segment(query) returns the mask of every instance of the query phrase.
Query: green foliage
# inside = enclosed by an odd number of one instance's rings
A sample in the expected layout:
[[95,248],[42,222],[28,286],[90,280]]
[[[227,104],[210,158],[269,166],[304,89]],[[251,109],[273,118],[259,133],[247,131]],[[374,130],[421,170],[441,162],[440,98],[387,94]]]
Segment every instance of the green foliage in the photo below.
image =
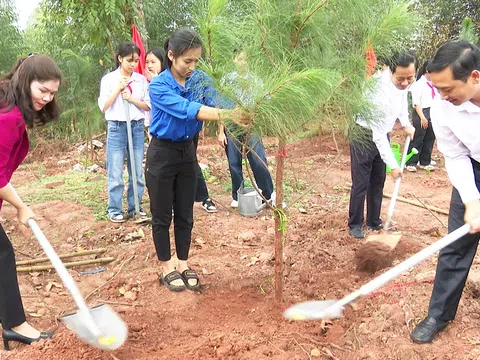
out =
[[170,34],[178,28],[187,27],[192,27],[194,24],[193,16],[194,16],[195,0],[143,0],[143,6],[145,14],[145,18],[146,26],[149,37],[148,48],[158,47],[163,48],[164,42]]
[[91,136],[104,130],[104,117],[97,105],[97,100],[99,88],[98,79],[103,75],[104,69],[96,65],[94,61],[88,56],[81,56],[70,50],[64,50],[61,55],[61,64],[64,74],[64,90],[59,95],[59,100],[62,105],[63,109],[60,120],[46,129],[46,133],[52,138],[68,139],[72,141],[77,141]]
[[[402,44],[413,35],[418,19],[410,12],[410,1],[386,0],[346,0],[330,1],[308,0],[301,1],[281,0],[244,1],[245,8],[250,10],[240,18],[235,12],[228,11],[228,2],[224,0],[212,0],[205,2],[197,23],[205,44],[206,55],[203,67],[216,80],[216,85],[225,94],[248,109],[253,114],[255,131],[270,134],[284,140],[303,128],[309,122],[328,123],[337,128],[348,127],[352,122],[355,114],[370,106],[363,97],[365,85],[365,53],[368,43],[372,44],[378,56],[390,56],[393,52],[402,50]],[[259,80],[256,87],[242,87],[238,82],[232,84],[225,81],[232,71],[232,51],[235,46],[240,47],[247,54],[248,69],[236,68],[239,74],[250,74]],[[244,102],[245,93],[254,98],[251,102]]]
[[252,102],[243,105],[254,114],[256,131],[273,135],[286,139],[314,124],[324,124],[339,130],[349,126],[354,115],[369,105],[362,96],[364,89],[365,50],[369,42],[373,44],[377,56],[387,56],[408,42],[409,36],[423,23],[411,13],[408,0],[334,0],[328,1],[310,0],[119,0],[79,1],[75,0],[43,0],[24,36],[29,51],[49,54],[58,62],[65,75],[65,81],[58,96],[64,111],[61,121],[46,130],[50,137],[76,139],[103,130],[103,117],[96,104],[101,76],[113,67],[113,54],[119,42],[130,38],[130,24],[138,24],[144,40],[149,40],[149,48],[163,45],[165,39],[172,31],[181,27],[192,27],[202,34],[205,45],[205,57],[202,67],[214,78],[216,87],[236,101],[235,84],[225,82],[225,77],[236,69],[232,61],[233,49],[242,48],[248,56],[248,71],[260,80]]
[[451,41],[458,40],[462,25],[462,21],[468,16],[472,21],[472,32],[476,34],[480,33],[480,0],[448,0],[416,0],[414,3],[414,10],[420,14],[425,19],[419,32],[418,33],[414,47],[423,60],[432,57],[437,48],[446,42]]
[[478,43],[479,38],[478,37],[475,33],[475,28],[471,18],[470,20],[468,17],[463,20],[459,37],[460,40],[464,40],[474,44]]
[[44,52],[54,58],[64,73],[64,81],[57,97],[62,108],[62,115],[59,121],[46,127],[42,133],[49,138],[64,139],[75,141],[86,138],[90,135],[99,133],[104,130],[104,118],[97,105],[101,77],[108,71],[113,69],[113,54],[119,42],[131,39],[130,28],[137,10],[135,0],[104,0],[101,5],[97,2],[62,1],[43,0],[32,22],[25,31],[25,39],[30,52]]
[[92,46],[101,46],[104,50],[104,59],[112,60],[115,50],[117,41],[123,41],[130,38],[131,30],[130,26],[135,23],[138,11],[136,1],[132,0],[106,0],[88,1],[66,0],[61,1],[55,0],[43,0],[41,4],[41,10],[49,27],[52,22],[62,27],[62,39],[68,42],[73,42],[77,44],[88,44]]
[[3,39],[2,44],[2,50],[0,54],[0,74],[8,72],[14,64],[16,60],[24,51],[24,47],[22,35],[16,26],[17,16],[12,0],[0,0],[0,38]]

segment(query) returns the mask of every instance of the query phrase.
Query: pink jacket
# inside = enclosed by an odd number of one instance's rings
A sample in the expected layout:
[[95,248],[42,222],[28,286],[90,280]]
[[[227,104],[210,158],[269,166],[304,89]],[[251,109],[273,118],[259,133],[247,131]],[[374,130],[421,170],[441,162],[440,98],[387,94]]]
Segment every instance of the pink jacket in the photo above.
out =
[[[29,149],[29,142],[25,123],[23,119],[22,114],[18,107],[14,106],[11,110],[6,113],[4,109],[0,109],[0,188],[4,187],[9,183],[14,171],[15,171],[25,158]],[[0,199],[0,210],[3,202],[3,199]]]

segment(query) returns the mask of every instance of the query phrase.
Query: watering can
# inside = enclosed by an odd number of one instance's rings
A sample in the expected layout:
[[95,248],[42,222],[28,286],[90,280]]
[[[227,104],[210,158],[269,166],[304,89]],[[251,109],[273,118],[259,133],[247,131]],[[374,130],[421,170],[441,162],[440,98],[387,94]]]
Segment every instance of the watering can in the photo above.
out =
[[[391,145],[392,151],[397,161],[397,163],[400,163],[401,157],[402,156],[401,151],[401,147],[399,143],[391,143]],[[411,157],[417,154],[418,154],[418,150],[416,148],[412,148],[411,152],[407,154],[407,156],[405,162],[407,163]],[[386,164],[386,173],[390,173],[391,171],[390,167]]]
[[251,217],[259,216],[266,205],[262,200],[263,200],[255,188],[251,187],[244,187],[243,182],[237,192],[238,202],[238,211],[242,216]]

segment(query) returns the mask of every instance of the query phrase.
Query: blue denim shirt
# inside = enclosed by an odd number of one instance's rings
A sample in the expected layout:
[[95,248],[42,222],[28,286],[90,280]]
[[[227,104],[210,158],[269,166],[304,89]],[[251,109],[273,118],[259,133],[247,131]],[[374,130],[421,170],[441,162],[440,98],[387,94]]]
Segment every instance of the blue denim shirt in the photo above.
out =
[[213,80],[205,73],[195,69],[192,74],[186,81],[185,87],[181,86],[175,79],[169,69],[165,69],[160,75],[153,78],[150,84],[150,95],[152,122],[149,128],[151,134],[157,138],[177,142],[190,141],[201,130],[203,122],[197,119],[197,114],[202,105],[217,107],[220,102],[220,96],[217,90],[213,86]]

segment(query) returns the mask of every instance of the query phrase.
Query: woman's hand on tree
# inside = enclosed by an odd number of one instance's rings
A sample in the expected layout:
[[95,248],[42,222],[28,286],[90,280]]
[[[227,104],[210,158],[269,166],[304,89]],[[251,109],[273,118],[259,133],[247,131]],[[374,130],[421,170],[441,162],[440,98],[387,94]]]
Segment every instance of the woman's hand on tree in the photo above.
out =
[[231,120],[238,125],[243,127],[247,127],[253,124],[253,120],[249,112],[242,108],[237,106],[231,111],[230,116]]

